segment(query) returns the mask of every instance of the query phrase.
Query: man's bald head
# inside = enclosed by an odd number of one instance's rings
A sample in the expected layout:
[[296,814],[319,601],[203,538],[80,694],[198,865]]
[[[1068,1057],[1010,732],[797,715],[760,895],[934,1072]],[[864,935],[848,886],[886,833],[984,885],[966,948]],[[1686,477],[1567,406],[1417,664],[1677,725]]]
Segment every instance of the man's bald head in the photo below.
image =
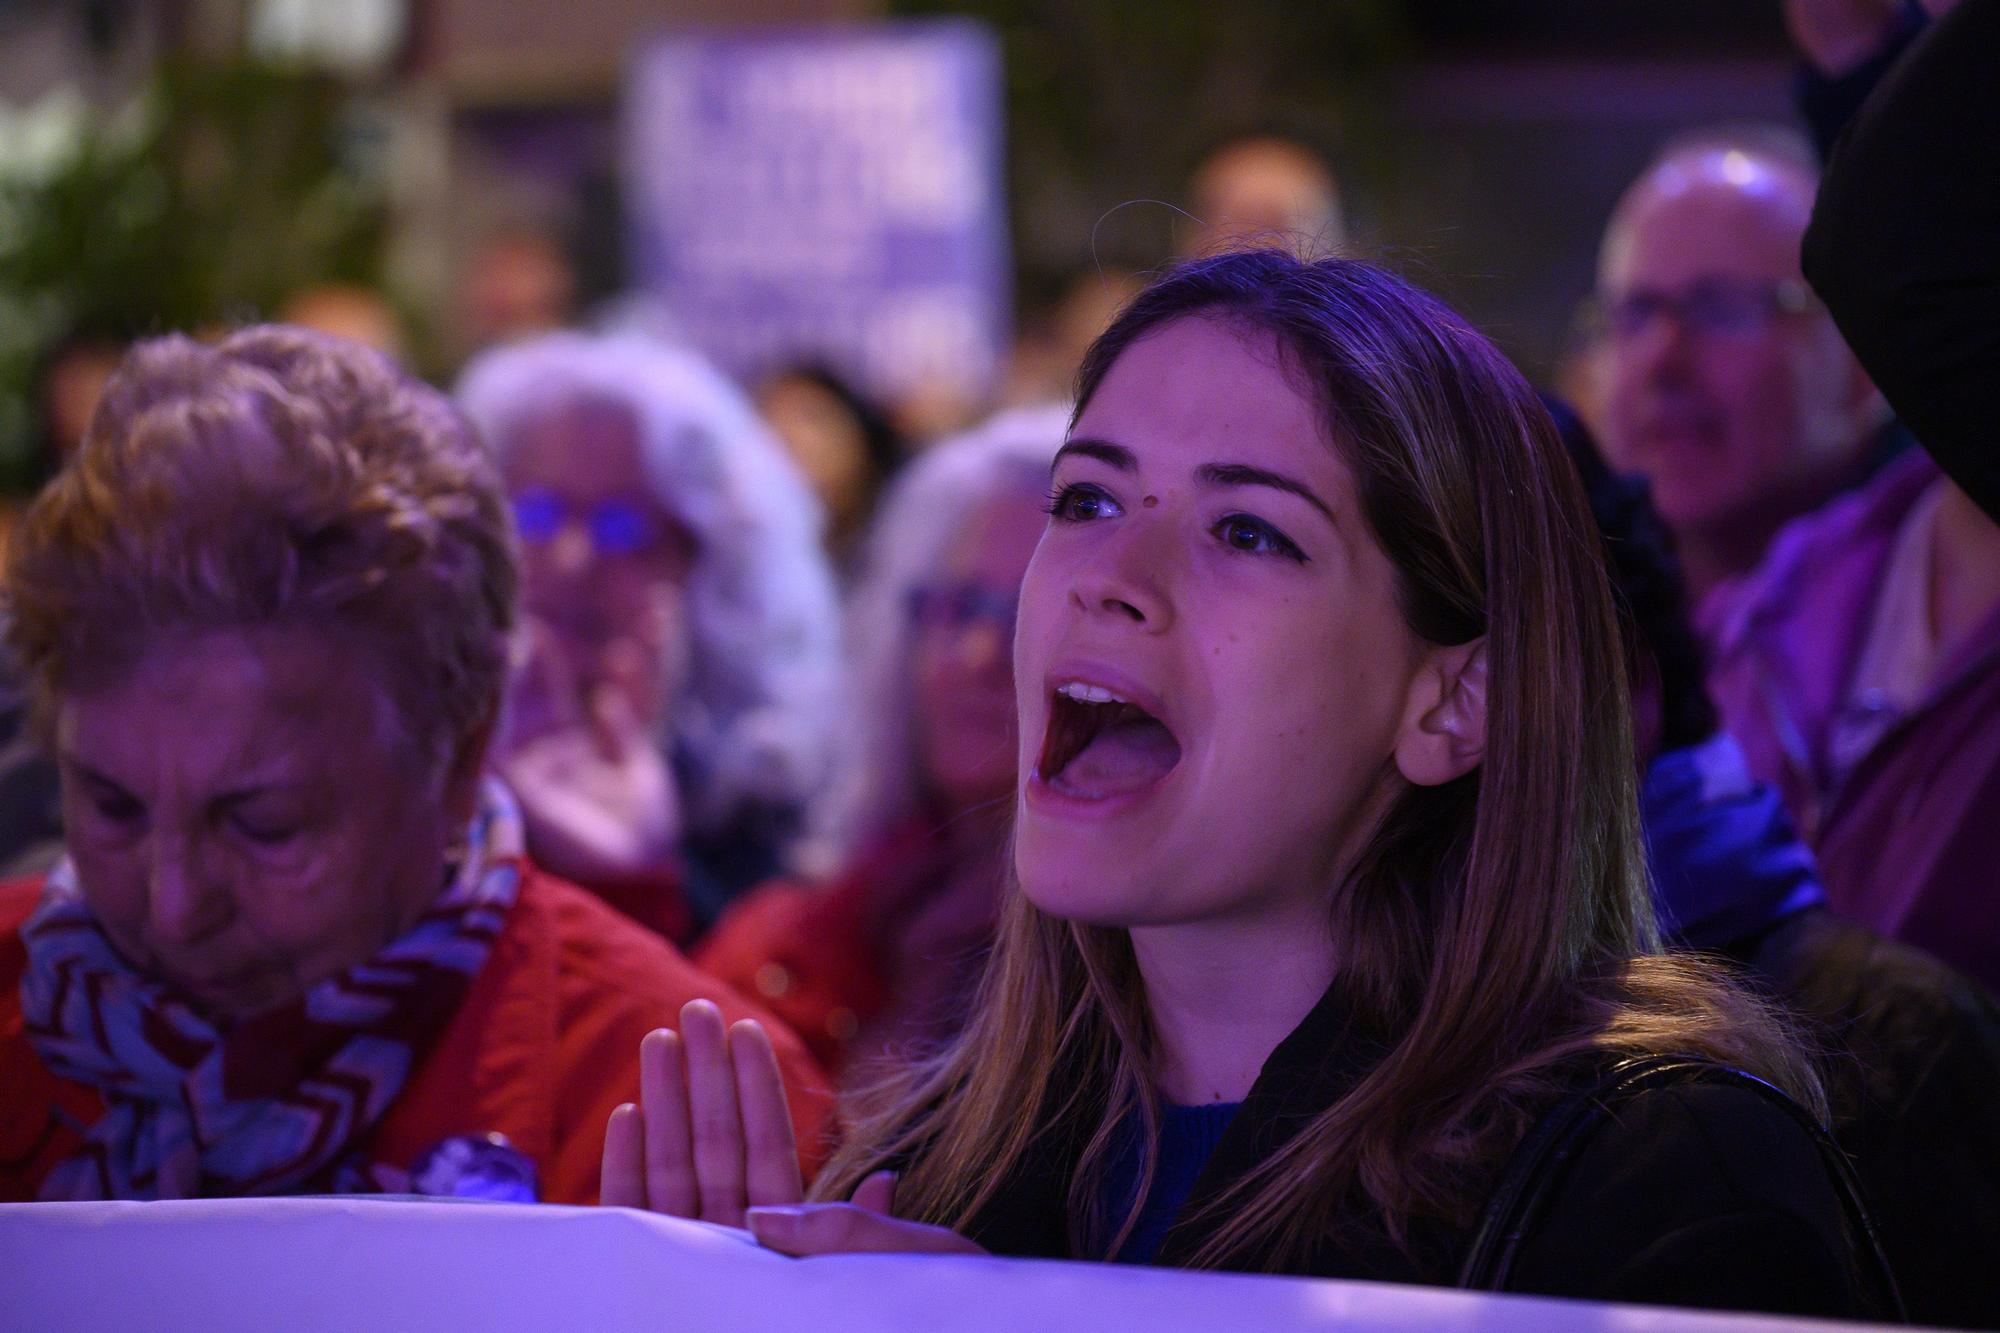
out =
[[[1706,138],[1681,142],[1665,151],[1622,195],[1606,229],[1599,257],[1599,285],[1609,290],[1623,284],[1634,260],[1635,241],[1657,230],[1677,233],[1692,262],[1711,263],[1739,247],[1753,252],[1742,256],[1744,270],[1760,277],[1800,278],[1799,251],[1817,193],[1817,169],[1810,159],[1760,141]],[[1717,229],[1723,232],[1730,244],[1713,247],[1699,243]]]
[[1880,401],[1801,277],[1799,250],[1816,195],[1817,175],[1808,149],[1761,137],[1709,137],[1673,145],[1627,190],[1613,213],[1600,251],[1599,290],[1604,335],[1598,349],[1606,453],[1616,467],[1648,476],[1659,507],[1679,537],[1693,581],[1701,585],[1754,564],[1777,525],[1819,504],[1855,477]]

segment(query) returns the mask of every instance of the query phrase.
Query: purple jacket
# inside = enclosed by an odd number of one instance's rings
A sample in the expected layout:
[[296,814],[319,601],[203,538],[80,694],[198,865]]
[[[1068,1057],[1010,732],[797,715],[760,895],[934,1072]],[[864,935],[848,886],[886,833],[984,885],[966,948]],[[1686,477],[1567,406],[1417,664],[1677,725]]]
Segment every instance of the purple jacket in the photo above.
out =
[[1880,580],[1904,517],[1939,474],[1929,459],[1912,451],[1858,490],[1783,529],[1757,572],[1711,596],[1701,616],[1711,655],[1710,688],[1727,727],[1738,738],[1753,774],[1776,785],[1819,859],[1828,902],[1836,912],[1937,954],[1991,988],[2000,988],[2000,609],[1992,613],[1955,652],[1922,703],[1893,728],[1838,782],[1825,757],[1833,717],[1847,696],[1871,621]]

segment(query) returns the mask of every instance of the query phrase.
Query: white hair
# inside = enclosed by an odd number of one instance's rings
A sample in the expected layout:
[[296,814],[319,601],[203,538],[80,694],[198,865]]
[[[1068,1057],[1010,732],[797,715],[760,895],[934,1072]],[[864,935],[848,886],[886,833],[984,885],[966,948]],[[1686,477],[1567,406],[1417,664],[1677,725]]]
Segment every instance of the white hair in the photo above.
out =
[[869,530],[856,585],[848,603],[849,668],[854,700],[842,734],[842,778],[829,798],[812,856],[813,868],[824,873],[919,814],[928,797],[917,748],[912,683],[912,635],[907,606],[911,592],[936,574],[953,541],[980,505],[1008,489],[1047,484],[1049,466],[1067,431],[1068,408],[1052,405],[1012,409],[925,451],[889,485]]
[[693,534],[699,546],[686,591],[693,670],[685,692],[675,704],[661,744],[696,776],[681,796],[694,832],[719,831],[751,807],[808,809],[831,772],[833,719],[840,694],[838,608],[833,579],[821,545],[822,512],[788,456],[738,388],[695,352],[629,334],[601,336],[564,331],[502,346],[477,356],[458,382],[458,400],[503,463],[519,445],[526,425],[578,398],[609,401],[631,412],[637,424],[645,474],[656,496]]

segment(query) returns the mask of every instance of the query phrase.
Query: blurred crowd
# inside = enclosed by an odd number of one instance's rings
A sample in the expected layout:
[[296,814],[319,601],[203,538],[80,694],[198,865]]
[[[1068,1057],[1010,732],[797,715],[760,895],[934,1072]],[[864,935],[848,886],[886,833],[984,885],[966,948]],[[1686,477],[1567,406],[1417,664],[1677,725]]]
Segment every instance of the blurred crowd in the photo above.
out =
[[[804,362],[743,385],[673,338],[579,304],[575,272],[551,235],[509,230],[475,249],[458,294],[476,349],[441,390],[405,375],[397,313],[364,287],[309,284],[263,327],[53,348],[37,380],[49,486],[8,523],[7,648],[0,717],[0,1198],[377,1191],[593,1202],[613,1112],[656,1095],[667,1023],[686,1061],[733,1051],[747,1128],[768,1052],[809,1178],[859,1115],[834,1103],[950,1046],[1000,984],[985,967],[1012,897],[1010,840],[1025,763],[1014,668],[1020,593],[1052,516],[1084,502],[1050,487],[1089,352],[1149,275],[1094,271],[1023,329],[992,401],[942,420],[924,404],[875,401],[838,367]],[[2000,248],[1991,103],[1958,145],[1912,139],[1954,52],[2000,36],[1995,4],[1790,3],[1804,134],[1786,127],[1691,131],[1668,140],[1605,220],[1586,346],[1546,405],[1587,494],[1622,631],[1648,882],[1664,947],[1719,956],[1821,1058],[1827,1122],[1852,1165],[1911,1314],[1938,1323],[2000,1323],[1990,1256],[2000,1240],[2000,1009],[2000,511],[1992,438],[1994,255]],[[1310,259],[1346,252],[1337,172],[1306,144],[1258,133],[1216,144],[1174,193],[1190,261],[1269,243]]]

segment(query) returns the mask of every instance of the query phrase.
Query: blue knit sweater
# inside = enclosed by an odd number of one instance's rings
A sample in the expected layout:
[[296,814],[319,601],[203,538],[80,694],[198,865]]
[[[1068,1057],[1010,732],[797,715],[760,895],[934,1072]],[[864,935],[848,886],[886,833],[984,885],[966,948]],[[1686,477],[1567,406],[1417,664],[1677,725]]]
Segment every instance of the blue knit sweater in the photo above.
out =
[[[1137,1227],[1115,1257],[1118,1262],[1145,1264],[1151,1262],[1241,1103],[1230,1102],[1191,1107],[1168,1104],[1163,1106],[1158,1157],[1151,1188],[1141,1208]],[[1104,1197],[1110,1218],[1122,1219],[1137,1191],[1142,1160],[1139,1124],[1135,1117],[1104,1179]]]

